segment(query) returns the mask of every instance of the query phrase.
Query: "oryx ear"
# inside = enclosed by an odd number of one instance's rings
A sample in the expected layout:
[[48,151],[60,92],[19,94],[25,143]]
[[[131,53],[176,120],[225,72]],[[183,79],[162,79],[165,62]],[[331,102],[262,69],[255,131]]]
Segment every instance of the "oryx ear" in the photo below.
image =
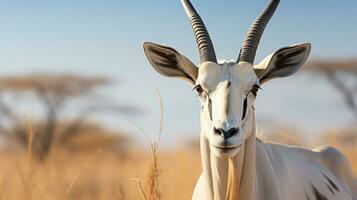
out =
[[176,51],[175,49],[157,44],[149,42],[145,42],[143,45],[146,56],[150,63],[157,72],[164,76],[171,77],[175,77],[187,80],[192,84],[195,84],[197,78],[198,72],[198,68],[187,58]]
[[271,79],[276,78],[289,76],[298,71],[304,64],[308,57],[310,53],[311,47],[311,43],[305,43],[283,48],[279,50],[265,58],[262,62],[255,66],[254,65],[254,69],[258,77],[261,85]]

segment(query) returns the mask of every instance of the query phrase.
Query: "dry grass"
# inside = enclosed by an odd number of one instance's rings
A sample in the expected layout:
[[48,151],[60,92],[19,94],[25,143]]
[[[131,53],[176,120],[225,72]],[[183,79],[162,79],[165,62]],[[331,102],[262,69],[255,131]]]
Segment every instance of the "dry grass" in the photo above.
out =
[[[192,193],[200,172],[200,165],[199,152],[190,148],[180,148],[168,151],[158,151],[157,146],[153,145],[151,153],[143,151],[132,151],[123,159],[115,152],[108,150],[104,150],[100,152],[74,153],[59,149],[55,149],[47,161],[42,164],[30,159],[31,152],[8,152],[4,151],[0,152],[0,199],[13,200],[35,200],[39,199],[58,200],[133,200],[148,199],[152,200],[157,199],[178,199],[182,200],[186,199],[190,199]],[[322,143],[329,143],[341,149],[349,158],[353,164],[354,171],[357,172],[357,147],[356,143],[348,145],[340,144],[347,139],[335,138],[331,132],[322,139],[318,139]],[[140,181],[142,193],[138,188],[137,182],[133,181],[133,177]],[[352,141],[349,137],[348,141]]]
[[16,199],[35,200],[39,199],[60,200],[82,200],[135,199],[155,200],[160,199],[190,199],[195,183],[200,173],[199,152],[195,151],[183,151],[180,149],[174,149],[167,151],[159,152],[160,137],[163,131],[163,104],[159,92],[156,92],[159,98],[160,108],[160,119],[159,130],[154,139],[150,139],[149,135],[138,126],[139,130],[144,133],[150,142],[151,152],[135,149],[144,149],[137,147],[126,153],[125,158],[119,152],[112,148],[105,148],[101,151],[93,152],[93,150],[83,151],[71,151],[71,149],[56,147],[52,149],[50,156],[46,160],[41,162],[33,157],[32,148],[35,135],[30,122],[28,123],[27,134],[28,142],[27,151],[22,151],[15,148],[0,150],[0,176],[0,187],[0,198],[9,200]]
[[[149,153],[142,151],[130,152],[127,158],[123,160],[119,156],[112,152],[104,151],[99,154],[95,155],[91,153],[74,154],[64,151],[58,150],[49,157],[45,163],[40,163],[34,162],[30,168],[27,164],[27,155],[20,152],[15,153],[5,152],[0,152],[0,175],[0,199],[12,200],[33,199],[38,199],[61,200],[65,199],[72,200],[82,200],[135,199],[143,199],[142,195],[139,191],[136,183],[132,179],[136,177],[143,182],[143,190],[147,196],[147,199],[175,199],[176,194],[182,194],[179,199],[189,199],[194,187],[195,181],[198,177],[200,169],[198,152],[186,152],[180,150],[160,153],[160,167],[153,167],[153,162]],[[17,167],[19,162],[22,167]],[[155,163],[159,163],[156,159]],[[158,168],[160,172],[156,172]]]
[[[198,148],[178,148],[159,152],[159,141],[163,128],[162,101],[160,100],[161,115],[159,131],[155,140],[151,141],[151,152],[140,150],[131,150],[125,158],[111,149],[105,149],[96,151],[74,152],[62,149],[53,149],[49,158],[44,162],[39,162],[32,158],[32,145],[34,134],[30,122],[28,126],[28,152],[0,150],[0,200],[35,200],[39,199],[54,200],[135,200],[156,200],[160,199],[181,200],[190,199],[200,172],[200,159]],[[355,131],[331,131],[316,140],[316,144],[330,144],[339,148],[347,155],[353,165],[353,169],[357,173],[357,135]],[[280,130],[278,134],[267,136],[267,139],[290,143],[300,143],[304,141],[291,136],[291,132]],[[145,133],[148,138],[149,134]]]
[[137,182],[139,190],[142,194],[144,199],[147,200],[160,200],[162,195],[161,196],[160,185],[160,180],[162,172],[159,165],[159,144],[163,129],[163,113],[164,111],[163,106],[163,102],[162,98],[158,89],[156,89],[157,96],[159,101],[160,109],[160,122],[159,129],[156,140],[152,141],[147,133],[143,131],[143,129],[138,126],[139,130],[141,130],[144,135],[150,140],[151,154],[151,164],[149,170],[148,176],[145,181],[146,183],[144,187],[143,185],[139,178],[133,179]]
[[33,164],[32,149],[34,137],[34,132],[30,121],[27,124],[27,129],[28,145],[26,160],[22,167],[19,164],[18,168],[17,168],[20,174],[21,179],[24,191],[24,199],[28,200],[32,200],[34,195],[35,184],[34,179]]

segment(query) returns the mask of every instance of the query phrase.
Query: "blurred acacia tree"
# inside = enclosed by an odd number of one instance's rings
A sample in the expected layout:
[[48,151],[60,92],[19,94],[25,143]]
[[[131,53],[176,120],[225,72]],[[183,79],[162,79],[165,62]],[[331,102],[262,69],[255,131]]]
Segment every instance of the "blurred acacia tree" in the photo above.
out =
[[346,105],[351,113],[354,117],[357,122],[357,59],[336,60],[320,59],[321,60],[316,60],[307,64],[304,68],[311,72],[323,75],[328,81],[330,83],[336,88],[343,98]]
[[[34,105],[37,104],[42,107],[43,119],[33,124],[36,132],[33,147],[33,151],[38,158],[42,160],[46,158],[49,153],[54,141],[55,132],[61,131],[56,133],[57,141],[61,144],[68,142],[79,130],[88,117],[93,113],[104,112],[127,113],[133,113],[138,110],[134,107],[117,103],[109,97],[98,94],[98,89],[113,83],[110,79],[97,76],[93,77],[70,74],[30,74],[28,75],[0,77],[0,131],[8,138],[14,138],[25,146],[27,142],[26,123],[23,116],[25,114],[19,110],[21,103],[16,103],[10,102],[20,98],[26,104]],[[76,114],[69,120],[64,120],[63,111],[70,106],[76,110]],[[61,122],[66,121],[66,123]]]

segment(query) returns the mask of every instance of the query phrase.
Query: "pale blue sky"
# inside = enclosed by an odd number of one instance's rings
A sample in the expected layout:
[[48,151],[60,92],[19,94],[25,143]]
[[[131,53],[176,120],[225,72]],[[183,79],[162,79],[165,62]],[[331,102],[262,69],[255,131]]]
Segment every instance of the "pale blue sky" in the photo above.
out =
[[[58,1],[50,0],[19,1],[15,0],[8,1],[0,0],[0,71],[2,75],[37,71],[72,72],[84,74],[100,74],[121,80],[121,85],[108,90],[124,102],[130,102],[138,105],[146,110],[146,115],[134,117],[145,129],[154,130],[158,125],[158,107],[153,88],[159,88],[165,101],[166,134],[165,139],[172,140],[178,132],[198,134],[198,102],[187,84],[178,81],[160,77],[150,67],[142,51],[142,42],[151,41],[172,46],[197,63],[199,58],[190,27],[179,0],[132,1],[126,0],[113,1],[67,0]],[[328,0],[320,1],[302,0],[298,1],[282,0],[278,10],[264,34],[257,56],[257,61],[279,48],[296,43],[311,42],[313,47],[310,60],[318,57],[329,58],[343,58],[357,55],[356,38],[357,0]],[[258,101],[258,116],[277,121],[285,120],[290,123],[300,126],[307,124],[307,129],[312,128],[319,130],[328,126],[351,122],[351,116],[340,107],[331,110],[322,117],[318,114],[342,102],[336,95],[323,103],[325,107],[318,101],[333,93],[323,80],[313,82],[314,78],[298,77],[281,80],[268,85]],[[267,0],[236,0],[214,1],[192,0],[206,23],[216,47],[218,58],[236,59],[243,37],[251,23],[266,4]],[[126,123],[125,116],[119,119],[107,116],[100,116],[115,127],[123,127],[130,131],[136,130]],[[291,85],[288,95],[281,94],[280,84]],[[313,86],[321,89],[321,96],[315,95],[313,89],[305,91]],[[290,98],[302,100],[297,109],[291,102]],[[301,80],[311,80],[310,85],[301,85]],[[294,89],[307,94],[294,96]],[[306,117],[302,109],[309,110],[311,117]],[[274,91],[283,96],[277,100]],[[284,107],[280,109],[270,109],[279,105]],[[310,94],[317,97],[310,98]]]

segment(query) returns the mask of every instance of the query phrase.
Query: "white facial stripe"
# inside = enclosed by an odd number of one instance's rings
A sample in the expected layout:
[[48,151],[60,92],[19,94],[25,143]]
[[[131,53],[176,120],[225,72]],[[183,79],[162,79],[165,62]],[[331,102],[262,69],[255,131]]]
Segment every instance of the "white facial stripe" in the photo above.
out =
[[212,103],[213,118],[215,121],[219,120],[221,124],[222,123],[226,123],[228,120],[229,109],[230,105],[229,106],[230,92],[230,88],[228,88],[228,82],[231,82],[227,80],[226,81],[220,82],[217,86],[215,90],[211,93]]
[[[243,103],[248,93],[257,80],[253,67],[251,65],[244,63],[234,64],[236,63],[224,63],[220,64],[212,63],[204,63],[200,66],[196,84],[200,84],[207,94],[203,94],[201,101],[203,108],[202,113],[204,117],[202,117],[201,121],[204,127],[208,127],[206,136],[211,144],[218,146],[236,146],[242,144],[243,140],[248,137],[244,129],[248,130],[250,127],[254,125],[254,117],[249,117],[251,107],[247,105],[247,109],[245,118],[242,122],[243,108]],[[228,130],[235,129],[239,130],[239,133],[225,139],[217,133],[218,129],[231,133]],[[248,98],[248,105],[250,105],[254,99],[255,98]]]

